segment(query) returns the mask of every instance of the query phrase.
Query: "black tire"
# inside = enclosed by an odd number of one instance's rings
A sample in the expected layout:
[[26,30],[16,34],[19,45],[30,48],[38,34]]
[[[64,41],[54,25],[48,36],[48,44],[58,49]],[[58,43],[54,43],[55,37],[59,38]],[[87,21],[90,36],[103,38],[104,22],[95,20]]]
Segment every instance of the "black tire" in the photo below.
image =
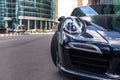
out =
[[54,34],[52,39],[51,42],[51,55],[54,65],[57,66],[57,53],[55,53],[59,50],[58,49],[57,36],[57,32],[54,33],[56,34]]

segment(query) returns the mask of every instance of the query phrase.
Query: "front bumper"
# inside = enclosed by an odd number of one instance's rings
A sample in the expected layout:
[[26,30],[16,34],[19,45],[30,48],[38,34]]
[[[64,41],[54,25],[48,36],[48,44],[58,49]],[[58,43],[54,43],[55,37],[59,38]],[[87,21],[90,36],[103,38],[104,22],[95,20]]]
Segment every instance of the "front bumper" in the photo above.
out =
[[63,67],[63,66],[60,65],[58,66],[61,71],[67,73],[71,74],[71,75],[83,77],[88,79],[99,80],[120,80],[120,78],[113,78],[107,75],[101,75],[89,73],[87,73],[83,71],[80,72],[68,69]]
[[[72,48],[68,46],[59,45],[60,64],[58,66],[61,71],[72,74],[73,75],[79,76],[95,80],[120,80],[120,76],[118,75],[116,75],[116,71],[114,71],[120,69],[120,68],[116,68],[119,67],[117,64],[120,64],[120,58],[117,57],[117,60],[115,56],[112,56],[108,54],[108,52],[104,54],[105,53],[101,54],[92,52],[77,50]],[[115,62],[117,63],[115,67]],[[118,74],[120,73],[119,71]]]

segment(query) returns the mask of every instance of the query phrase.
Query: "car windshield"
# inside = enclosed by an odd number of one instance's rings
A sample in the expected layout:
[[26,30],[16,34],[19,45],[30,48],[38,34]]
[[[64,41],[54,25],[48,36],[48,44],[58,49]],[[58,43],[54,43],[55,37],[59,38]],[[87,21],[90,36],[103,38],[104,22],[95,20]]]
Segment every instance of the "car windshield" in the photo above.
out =
[[95,10],[88,6],[84,6],[79,8],[88,16],[98,15],[98,14]]

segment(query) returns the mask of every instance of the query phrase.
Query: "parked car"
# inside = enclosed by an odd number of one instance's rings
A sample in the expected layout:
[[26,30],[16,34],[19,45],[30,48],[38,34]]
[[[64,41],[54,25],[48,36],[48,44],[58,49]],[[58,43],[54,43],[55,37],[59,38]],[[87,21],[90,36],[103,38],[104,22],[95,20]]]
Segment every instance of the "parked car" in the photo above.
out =
[[24,34],[25,32],[25,25],[18,25],[17,29],[14,29],[14,33],[15,32],[19,34]]
[[65,18],[64,16],[63,16],[58,19],[59,21],[59,25],[58,23],[57,29],[54,35],[53,36],[51,43],[51,53],[52,59],[55,65],[60,71],[74,75],[87,78],[89,79],[102,80],[119,80],[120,78],[120,18],[119,9],[117,9],[117,6],[113,5],[93,5],[91,6],[83,6],[75,8],[72,13],[71,16]]

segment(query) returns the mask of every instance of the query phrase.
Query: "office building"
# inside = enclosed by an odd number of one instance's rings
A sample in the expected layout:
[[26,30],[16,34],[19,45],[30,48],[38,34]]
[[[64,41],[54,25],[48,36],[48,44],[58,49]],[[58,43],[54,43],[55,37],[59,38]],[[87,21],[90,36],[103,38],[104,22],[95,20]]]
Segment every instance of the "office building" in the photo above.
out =
[[78,1],[77,5],[78,3],[78,6],[83,6],[88,5],[88,0],[76,0]]
[[57,12],[55,8],[56,6],[57,8],[57,4],[56,1],[58,0],[0,0],[0,14],[1,12],[0,17],[0,28],[5,28],[5,26],[7,23],[9,28],[10,27],[14,29],[16,29],[18,25],[25,25],[26,30],[35,29],[47,29],[54,25],[56,22],[57,14],[54,13]]
[[88,0],[88,5],[95,5],[104,4],[102,5],[108,4],[113,5],[111,4],[116,5],[120,5],[120,0]]

